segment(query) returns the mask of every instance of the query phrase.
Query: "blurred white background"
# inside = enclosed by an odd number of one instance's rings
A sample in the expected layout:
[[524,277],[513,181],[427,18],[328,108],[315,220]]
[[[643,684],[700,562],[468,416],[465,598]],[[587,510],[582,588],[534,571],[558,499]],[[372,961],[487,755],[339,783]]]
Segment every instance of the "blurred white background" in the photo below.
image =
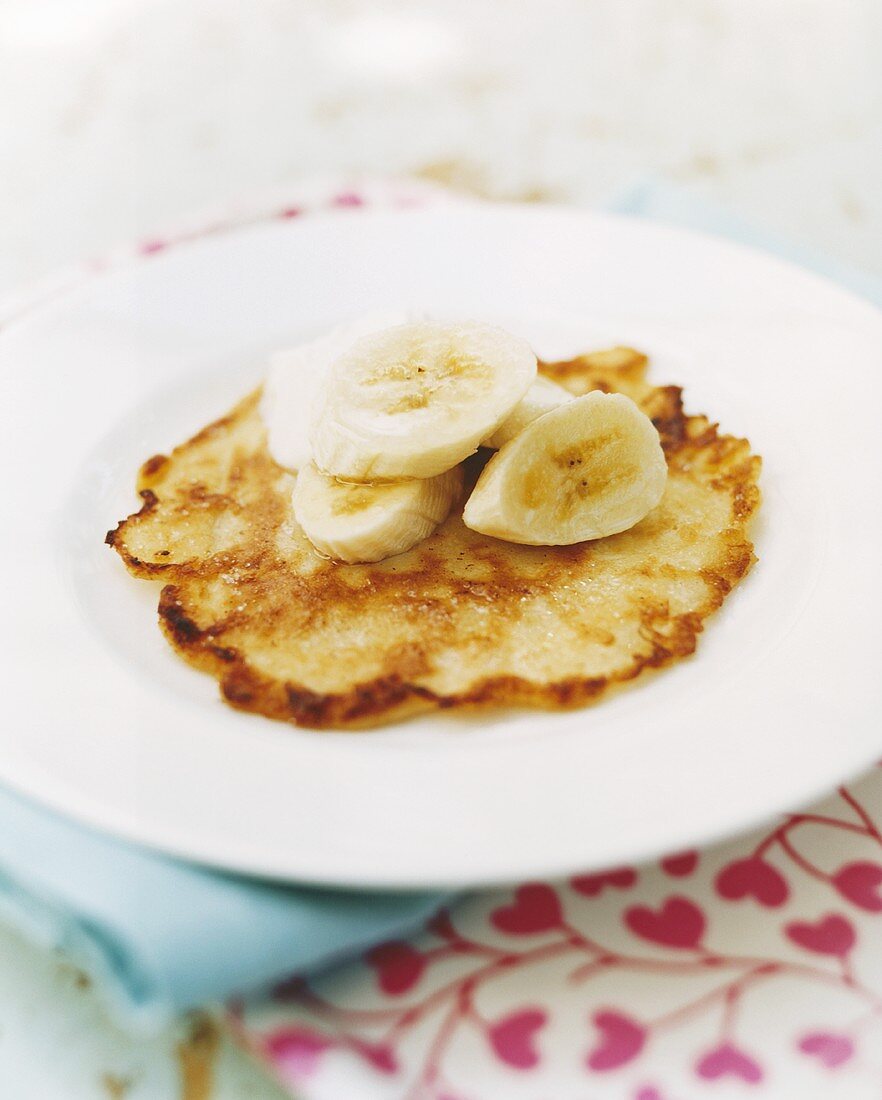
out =
[[[598,202],[646,174],[673,180],[780,234],[882,274],[882,4],[877,0],[0,0],[0,294],[117,244],[146,238],[228,204],[315,174],[410,174],[494,198]],[[0,1096],[43,1100],[171,1100],[184,1094],[174,1034],[144,1044],[115,1031],[93,996],[63,966],[0,934]],[[217,1062],[212,1092],[186,1095],[189,1100],[279,1096],[227,1046]]]
[[636,177],[651,172],[694,187],[759,223],[868,268],[882,268],[882,3],[866,0],[0,0],[0,292],[58,265],[180,222],[204,209],[314,172],[414,173],[494,197],[599,201]]

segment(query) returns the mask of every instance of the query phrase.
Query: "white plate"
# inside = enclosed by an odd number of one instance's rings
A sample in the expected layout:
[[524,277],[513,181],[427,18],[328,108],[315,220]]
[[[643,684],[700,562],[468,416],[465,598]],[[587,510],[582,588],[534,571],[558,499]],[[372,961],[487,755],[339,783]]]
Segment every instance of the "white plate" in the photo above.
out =
[[[873,761],[882,751],[882,650],[879,615],[882,314],[823,280],[753,251],[675,229],[569,209],[465,206],[425,211],[344,213],[246,227],[193,242],[65,293],[0,333],[3,614],[0,779],[83,821],[179,855],[238,870],[319,882],[386,886],[485,883],[615,864],[714,839],[807,800]],[[706,629],[696,657],[590,708],[568,713],[494,713],[481,720],[430,715],[393,728],[355,735],[309,732],[235,712],[221,703],[213,680],[186,667],[167,647],[156,624],[157,587],[129,578],[102,536],[135,506],[133,478],[141,460],[174,444],[224,410],[260,376],[266,352],[353,314],[392,305],[515,320],[551,356],[612,338],[656,353],[655,379],[685,385],[689,410],[708,411],[730,431],[747,434],[764,459],[764,503],[755,532],[760,563]]]

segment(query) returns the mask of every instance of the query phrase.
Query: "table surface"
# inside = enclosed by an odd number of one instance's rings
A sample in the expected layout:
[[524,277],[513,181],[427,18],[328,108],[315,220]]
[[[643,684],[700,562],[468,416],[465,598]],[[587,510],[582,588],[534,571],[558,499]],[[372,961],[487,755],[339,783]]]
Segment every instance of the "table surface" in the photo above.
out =
[[[0,295],[65,265],[193,219],[203,210],[235,205],[250,195],[313,175],[409,174],[491,198],[599,202],[647,173],[686,186],[766,228],[871,271],[882,273],[882,5],[869,0],[595,0],[590,6],[579,0],[344,0],[176,0],[7,0],[0,16]],[[87,981],[66,965],[0,930],[0,1094],[43,1100],[209,1100],[282,1095],[229,1042],[194,1020],[146,1042],[116,1030]]]

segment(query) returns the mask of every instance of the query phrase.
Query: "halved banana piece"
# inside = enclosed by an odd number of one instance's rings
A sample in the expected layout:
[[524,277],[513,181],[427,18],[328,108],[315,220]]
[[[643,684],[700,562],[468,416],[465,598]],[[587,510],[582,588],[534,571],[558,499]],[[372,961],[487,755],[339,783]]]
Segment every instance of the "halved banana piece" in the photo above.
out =
[[280,465],[296,471],[311,460],[311,449],[308,436],[315,406],[323,393],[332,364],[363,336],[406,322],[409,318],[404,310],[366,314],[355,318],[310,341],[275,352],[270,357],[269,371],[265,380],[260,405],[260,412],[266,426],[268,448],[274,460]]
[[498,449],[522,432],[528,425],[541,416],[564,403],[573,400],[573,395],[563,387],[543,375],[538,375],[524,397],[509,416],[492,435],[483,441],[482,445],[489,448]]
[[565,545],[603,537],[631,528],[658,504],[665,490],[667,466],[656,427],[631,399],[623,395],[592,392],[564,404],[534,421],[490,458],[464,508],[464,523],[473,530],[512,542],[535,545]]
[[298,474],[292,498],[294,515],[309,540],[320,554],[349,563],[378,561],[406,551],[430,535],[447,516],[453,504],[461,495],[463,477],[461,468],[457,467],[433,478],[380,484],[344,483],[321,472],[310,461]]
[[361,339],[334,366],[310,435],[316,466],[328,473],[348,480],[367,481],[402,478],[428,478],[452,468],[477,449],[481,442],[494,432],[520,402],[536,376],[536,357],[526,342],[497,327],[476,323],[450,324],[423,322],[403,325]]

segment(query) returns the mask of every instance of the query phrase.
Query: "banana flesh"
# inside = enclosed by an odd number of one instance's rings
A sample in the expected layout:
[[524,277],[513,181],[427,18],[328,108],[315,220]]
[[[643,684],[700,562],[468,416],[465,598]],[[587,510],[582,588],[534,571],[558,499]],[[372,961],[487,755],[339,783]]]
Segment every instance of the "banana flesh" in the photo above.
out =
[[562,404],[573,399],[572,395],[563,387],[543,375],[537,375],[523,399],[493,434],[483,441],[482,445],[489,448],[498,449],[515,437],[536,419]]
[[530,423],[523,431],[501,447],[485,466],[464,509],[463,522],[473,530],[515,543],[534,545],[565,545],[604,537],[633,527],[658,504],[665,490],[667,466],[656,428],[635,403],[623,395],[592,392],[557,407]]
[[315,416],[310,436],[314,461],[321,471],[343,479],[361,481],[433,477],[455,466],[471,454],[508,418],[536,379],[537,360],[528,343],[494,326],[472,323],[449,325],[431,322],[405,324],[360,340],[336,362],[329,377],[322,403]]
[[278,464],[289,469],[298,470],[309,462],[312,456],[308,436],[314,408],[324,391],[332,364],[363,336],[406,322],[409,315],[400,310],[371,313],[340,325],[316,339],[273,353],[270,357],[269,371],[264,383],[260,411],[267,430],[269,452]]
[[319,554],[345,562],[374,562],[406,551],[430,535],[462,498],[463,460],[482,446],[495,449],[464,507],[463,520],[473,530],[517,544],[564,545],[605,537],[634,526],[658,504],[665,490],[667,467],[656,428],[635,403],[623,395],[592,392],[576,399],[555,382],[537,375],[536,357],[525,342],[494,326],[473,323],[451,324],[389,316],[368,318],[273,358],[262,407],[272,455],[281,464],[299,471],[293,494],[294,517]]
[[446,517],[462,491],[462,468],[457,467],[433,478],[377,484],[343,483],[321,472],[310,461],[298,474],[292,500],[295,518],[314,547],[322,555],[345,562],[374,562],[402,553],[429,536]]

